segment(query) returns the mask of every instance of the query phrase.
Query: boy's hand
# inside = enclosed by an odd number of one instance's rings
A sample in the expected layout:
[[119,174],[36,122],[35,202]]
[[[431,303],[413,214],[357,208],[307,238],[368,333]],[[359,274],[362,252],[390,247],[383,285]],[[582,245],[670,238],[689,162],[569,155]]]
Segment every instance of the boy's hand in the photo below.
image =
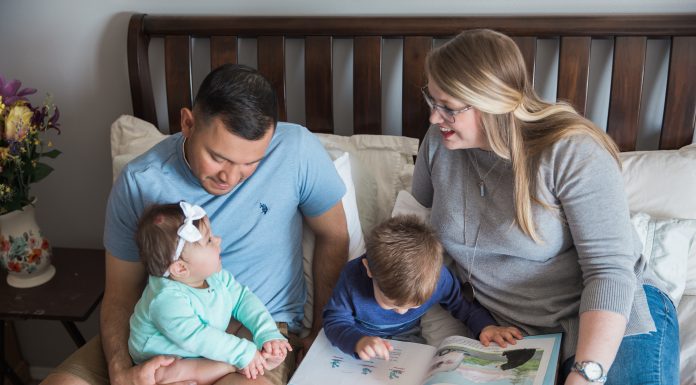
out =
[[265,342],[262,346],[262,356],[267,359],[275,360],[281,362],[285,359],[288,351],[292,351],[292,348],[288,341],[283,339],[282,340],[272,340]]
[[488,346],[493,341],[503,348],[507,347],[507,343],[514,345],[516,344],[516,340],[523,338],[522,333],[515,327],[508,327],[489,325],[482,330],[479,337],[480,342],[485,346]]
[[359,357],[361,359],[366,361],[376,357],[378,357],[389,361],[389,352],[393,350],[393,346],[389,342],[378,337],[369,336],[365,336],[360,339],[356,345],[355,350]]
[[255,355],[251,362],[247,366],[239,371],[248,379],[256,379],[258,375],[263,375],[266,367],[266,361],[259,351],[256,351]]

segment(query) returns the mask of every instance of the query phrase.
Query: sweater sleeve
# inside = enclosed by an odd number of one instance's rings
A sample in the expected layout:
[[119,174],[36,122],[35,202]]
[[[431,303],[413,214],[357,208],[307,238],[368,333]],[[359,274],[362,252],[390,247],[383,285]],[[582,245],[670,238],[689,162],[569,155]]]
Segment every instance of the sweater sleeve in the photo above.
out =
[[440,298],[440,305],[447,310],[456,318],[464,322],[472,333],[478,338],[479,335],[483,328],[490,325],[498,325],[492,317],[490,313],[477,301],[470,302],[463,297],[460,287],[460,283],[447,267],[443,266],[439,282],[437,291]]
[[273,340],[287,340],[280,332],[274,320],[264,305],[260,300],[249,288],[238,283],[230,274],[223,270],[225,274],[221,276],[228,291],[233,299],[234,306],[232,312],[232,316],[243,324],[252,333],[254,342],[260,351],[264,343]]
[[545,184],[553,186],[553,193],[560,204],[576,248],[584,286],[581,297],[580,312],[591,310],[604,310],[618,313],[629,317],[636,285],[636,269],[640,253],[637,251],[620,169],[613,157],[591,138],[584,136],[575,136],[557,142],[549,153],[551,169],[546,174],[547,180]]
[[165,291],[159,294],[152,302],[150,306],[150,315],[153,322],[160,332],[179,347],[196,355],[217,361],[226,362],[239,368],[244,368],[250,363],[254,356],[256,351],[254,344],[245,339],[239,338],[222,330],[217,329],[202,321],[194,311],[189,298],[182,292]]
[[323,324],[325,333],[331,343],[345,353],[351,355],[355,356],[355,347],[357,343],[363,336],[356,327],[354,315],[355,315],[355,308],[352,299],[350,284],[347,276],[346,269],[344,268],[334,289],[332,296],[323,311]]

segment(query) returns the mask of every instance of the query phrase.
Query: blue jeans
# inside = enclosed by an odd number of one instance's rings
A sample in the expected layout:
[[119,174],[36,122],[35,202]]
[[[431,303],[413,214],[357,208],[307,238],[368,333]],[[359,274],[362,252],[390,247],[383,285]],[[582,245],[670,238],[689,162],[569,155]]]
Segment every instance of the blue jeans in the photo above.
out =
[[[646,295],[651,314],[657,330],[649,333],[624,337],[621,343],[615,359],[608,373],[607,385],[659,385],[679,385],[679,335],[677,315],[675,307],[669,297],[658,289],[649,285],[643,285]],[[560,383],[562,385],[571,370],[575,357],[573,356],[564,362],[559,373]]]

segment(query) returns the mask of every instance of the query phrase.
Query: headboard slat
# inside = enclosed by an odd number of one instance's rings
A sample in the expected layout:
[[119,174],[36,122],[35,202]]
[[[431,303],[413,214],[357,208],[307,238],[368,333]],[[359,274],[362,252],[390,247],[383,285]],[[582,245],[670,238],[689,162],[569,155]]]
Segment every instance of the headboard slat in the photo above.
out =
[[134,115],[149,122],[157,127],[160,127],[157,120],[156,110],[150,71],[148,49],[150,41],[149,35],[143,33],[145,14],[135,14],[130,18],[127,42],[129,79],[130,85],[133,110]]
[[402,97],[402,135],[422,139],[427,131],[429,118],[429,111],[421,95],[420,88],[426,84],[427,80],[424,69],[426,56],[433,46],[433,40],[431,37],[419,36],[417,37],[405,37],[403,48],[403,74]]
[[237,54],[238,45],[237,36],[212,36],[210,39],[211,69],[214,69],[224,64],[233,63],[231,64],[236,64],[238,59],[238,52]]
[[560,42],[559,73],[557,95],[557,99],[566,101],[573,105],[580,114],[585,115],[590,59],[591,37],[574,37],[563,37]]
[[333,133],[334,128],[333,113],[333,91],[332,68],[332,48],[333,42],[331,36],[308,36],[305,40],[305,96],[306,126],[314,132]]
[[189,36],[167,36],[165,39],[165,68],[167,101],[169,124],[169,132],[173,133],[181,131],[181,121],[180,109],[184,107],[191,108],[192,104],[191,61],[191,40]]
[[354,134],[381,134],[381,66],[382,38],[378,36],[358,36],[353,39],[354,45],[353,92]]
[[259,36],[257,40],[258,71],[266,77],[275,89],[278,101],[278,117],[280,121],[287,121],[286,95],[285,88],[285,38],[282,36]]
[[687,37],[674,37],[672,41],[670,63],[663,123],[660,140],[660,149],[677,149],[692,142],[696,117],[696,82],[693,78],[696,74],[696,35]]
[[643,80],[647,40],[646,37],[617,37],[615,40],[613,69],[607,127],[607,133],[615,140],[621,151],[631,151],[635,150],[638,132],[640,108],[643,86]]
[[516,37],[512,37],[515,42],[518,46],[522,54],[527,68],[527,72],[528,78],[530,85],[534,85],[534,75],[536,59],[536,54],[537,38],[530,36],[518,36]]

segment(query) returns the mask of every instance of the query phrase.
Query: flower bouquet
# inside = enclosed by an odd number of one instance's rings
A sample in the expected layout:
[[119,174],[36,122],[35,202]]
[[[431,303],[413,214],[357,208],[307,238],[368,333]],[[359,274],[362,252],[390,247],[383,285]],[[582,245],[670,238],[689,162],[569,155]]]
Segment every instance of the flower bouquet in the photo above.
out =
[[56,158],[61,152],[52,148],[51,141],[44,141],[41,136],[52,129],[60,133],[58,108],[52,104],[50,96],[40,105],[34,107],[26,96],[36,93],[36,89],[28,88],[20,89],[21,83],[17,80],[8,82],[0,75],[0,267],[9,270],[7,281],[10,285],[18,287],[29,287],[38,285],[50,279],[56,270],[51,265],[51,251],[49,243],[42,237],[34,216],[34,197],[30,195],[30,185],[43,179],[53,171],[52,167],[40,161],[41,158]]
[[17,79],[7,83],[0,75],[0,215],[20,209],[33,202],[33,198],[29,194],[29,187],[31,183],[37,182],[49,175],[53,171],[52,167],[38,160],[43,157],[54,158],[60,154],[60,150],[54,149],[49,150],[52,146],[51,142],[45,142],[41,139],[41,135],[52,128],[60,133],[60,126],[58,122],[59,112],[58,108],[52,104],[50,95],[42,105],[34,108],[25,96],[36,93],[36,89],[26,88],[20,90],[21,84]]

